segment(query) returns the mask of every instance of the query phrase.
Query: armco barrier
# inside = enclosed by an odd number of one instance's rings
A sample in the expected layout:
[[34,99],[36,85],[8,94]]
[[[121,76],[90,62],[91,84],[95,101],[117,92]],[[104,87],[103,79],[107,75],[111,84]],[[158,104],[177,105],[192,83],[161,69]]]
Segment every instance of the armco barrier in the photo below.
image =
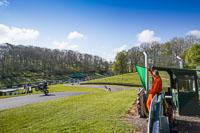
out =
[[[55,80],[49,81],[49,84],[52,85],[59,84],[68,83],[72,83],[86,81],[95,79],[107,77],[108,77],[113,75],[109,75],[105,76],[90,76],[82,78],[76,79],[71,79],[59,80]],[[0,87],[0,89],[16,88],[23,87],[27,85],[28,84],[21,84],[17,85],[5,86]],[[31,82],[33,83],[28,83],[29,86],[34,87],[38,85],[39,85],[40,82]]]

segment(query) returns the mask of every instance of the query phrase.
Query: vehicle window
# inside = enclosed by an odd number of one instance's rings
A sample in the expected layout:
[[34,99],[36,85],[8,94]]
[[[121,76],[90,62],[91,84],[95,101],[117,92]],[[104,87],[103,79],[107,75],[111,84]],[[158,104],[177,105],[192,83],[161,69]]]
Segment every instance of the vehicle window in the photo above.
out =
[[160,74],[160,75],[162,79],[162,84],[164,85],[161,85],[165,88],[171,87],[170,86],[170,78],[169,74],[165,71],[161,71]]
[[184,92],[194,92],[195,90],[195,83],[194,76],[185,75],[181,77],[179,77],[178,82],[179,87],[179,91]]

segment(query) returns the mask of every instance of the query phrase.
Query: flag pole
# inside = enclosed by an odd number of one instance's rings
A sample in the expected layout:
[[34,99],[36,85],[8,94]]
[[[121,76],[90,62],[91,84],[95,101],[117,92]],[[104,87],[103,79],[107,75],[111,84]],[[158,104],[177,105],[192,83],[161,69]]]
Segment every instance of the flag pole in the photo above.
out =
[[147,92],[149,88],[148,75],[148,54],[145,50],[143,53],[145,56],[145,61],[146,75],[145,79],[146,81],[146,90]]

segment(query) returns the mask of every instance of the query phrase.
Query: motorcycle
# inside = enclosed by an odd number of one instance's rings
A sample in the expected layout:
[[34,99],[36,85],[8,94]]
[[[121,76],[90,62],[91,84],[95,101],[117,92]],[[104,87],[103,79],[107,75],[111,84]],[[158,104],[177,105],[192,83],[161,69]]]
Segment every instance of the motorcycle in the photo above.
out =
[[48,95],[49,91],[48,92],[49,87],[47,86],[47,82],[43,82],[45,83],[41,83],[37,86],[35,88],[36,91],[40,91],[44,93],[46,95]]

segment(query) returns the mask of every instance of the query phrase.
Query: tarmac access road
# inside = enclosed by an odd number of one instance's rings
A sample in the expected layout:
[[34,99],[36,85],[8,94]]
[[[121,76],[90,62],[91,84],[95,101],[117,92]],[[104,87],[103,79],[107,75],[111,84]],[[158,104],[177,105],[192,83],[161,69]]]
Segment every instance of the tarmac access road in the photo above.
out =
[[52,100],[60,98],[68,97],[78,95],[91,93],[93,92],[52,92],[54,93],[49,93],[48,97],[43,94],[35,94],[22,96],[12,97],[8,98],[0,99],[0,111],[16,107],[24,106],[27,105],[41,102],[46,101]]

